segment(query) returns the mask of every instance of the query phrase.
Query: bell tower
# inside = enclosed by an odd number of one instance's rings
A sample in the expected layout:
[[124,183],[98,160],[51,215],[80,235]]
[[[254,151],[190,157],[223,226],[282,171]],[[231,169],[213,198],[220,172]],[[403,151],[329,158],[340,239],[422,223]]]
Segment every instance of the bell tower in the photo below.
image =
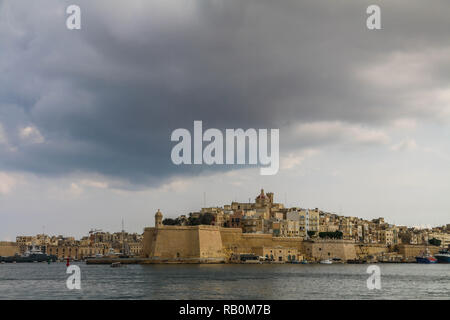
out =
[[159,209],[158,210],[155,215],[155,228],[159,228],[163,226],[162,222],[163,216]]

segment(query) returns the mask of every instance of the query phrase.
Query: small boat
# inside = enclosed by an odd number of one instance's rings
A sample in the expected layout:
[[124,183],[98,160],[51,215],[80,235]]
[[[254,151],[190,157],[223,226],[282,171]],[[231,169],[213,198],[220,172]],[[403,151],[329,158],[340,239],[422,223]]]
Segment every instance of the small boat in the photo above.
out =
[[422,264],[427,264],[436,263],[437,261],[437,259],[432,256],[427,249],[427,250],[420,255],[415,257],[416,258],[416,262]]
[[303,260],[299,263],[304,264],[308,264],[308,261],[307,260]]
[[446,249],[439,251],[439,253],[437,254],[435,254],[435,258],[436,258],[438,263],[450,263],[450,251]]
[[258,260],[243,260],[245,261],[241,261],[241,263],[248,264],[262,264],[262,262]]
[[120,267],[121,267],[121,263],[119,262],[113,262],[111,265],[111,267],[115,268]]
[[320,264],[332,264],[333,262],[333,261],[329,259],[324,259],[326,260],[322,260],[321,259]]
[[350,259],[352,260],[347,260],[347,263],[350,264],[363,264],[368,262],[366,260],[358,259]]

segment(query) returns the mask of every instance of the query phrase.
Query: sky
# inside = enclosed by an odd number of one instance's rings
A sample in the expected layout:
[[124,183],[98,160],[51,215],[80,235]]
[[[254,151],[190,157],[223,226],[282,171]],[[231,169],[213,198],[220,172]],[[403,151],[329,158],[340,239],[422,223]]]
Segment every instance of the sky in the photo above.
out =
[[[375,1],[381,8],[381,30],[368,30],[366,9],[374,1],[272,0],[134,0],[127,1],[84,0],[0,0],[0,240],[14,240],[16,236],[43,233],[81,237],[93,228],[119,232],[123,218],[126,231],[142,232],[144,227],[153,225],[155,211],[160,208],[165,217],[174,217],[208,206],[221,206],[232,201],[253,201],[261,188],[275,193],[275,201],[291,206],[315,208],[344,215],[371,219],[383,216],[391,223],[412,226],[432,226],[450,223],[450,145],[448,139],[450,131],[450,3],[446,0],[417,0]],[[258,168],[242,166],[174,165],[169,157],[173,146],[170,135],[178,127],[192,131],[194,120],[202,120],[204,128],[280,128],[280,171],[274,176],[260,176]],[[81,7],[81,30],[68,30],[66,9],[71,3]]]

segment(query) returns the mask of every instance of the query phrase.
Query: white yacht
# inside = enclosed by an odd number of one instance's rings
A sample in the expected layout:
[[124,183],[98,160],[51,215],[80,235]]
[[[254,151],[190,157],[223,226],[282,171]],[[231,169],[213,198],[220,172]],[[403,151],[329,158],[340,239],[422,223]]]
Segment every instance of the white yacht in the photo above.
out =
[[322,260],[321,259],[320,264],[332,264],[333,263],[332,260],[328,259],[324,259],[326,260]]

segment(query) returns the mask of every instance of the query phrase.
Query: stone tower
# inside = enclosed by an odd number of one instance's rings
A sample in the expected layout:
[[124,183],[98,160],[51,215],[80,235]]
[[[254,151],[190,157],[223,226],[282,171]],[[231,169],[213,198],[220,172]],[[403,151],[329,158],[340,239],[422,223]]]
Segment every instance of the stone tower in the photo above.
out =
[[163,226],[162,222],[163,216],[159,209],[158,210],[155,215],[155,228],[159,228]]
[[[270,202],[271,200],[270,195],[268,192],[267,196],[264,192],[264,189],[261,189],[261,191],[259,195],[257,196],[255,200],[256,208],[262,208],[269,207]],[[273,197],[273,193],[271,196],[272,197]]]
[[271,192],[266,194],[268,196],[270,204],[273,204],[274,194],[275,193]]

